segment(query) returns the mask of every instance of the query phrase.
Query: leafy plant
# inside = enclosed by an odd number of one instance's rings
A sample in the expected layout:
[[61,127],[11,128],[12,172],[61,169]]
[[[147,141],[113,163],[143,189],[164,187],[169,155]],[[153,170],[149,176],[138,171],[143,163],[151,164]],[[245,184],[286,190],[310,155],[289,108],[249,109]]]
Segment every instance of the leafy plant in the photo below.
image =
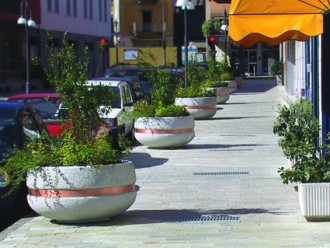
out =
[[[152,85],[153,89],[151,93],[151,103],[144,100],[139,101],[133,105],[133,110],[131,114],[134,118],[145,117],[158,116],[156,117],[182,116],[189,115],[188,111],[181,106],[174,106],[175,93],[175,89],[179,82],[179,78],[176,74],[172,73],[170,69],[166,68],[158,68],[153,66],[152,64],[156,64],[156,62],[151,64],[141,60],[139,64],[143,71],[144,76],[149,80]],[[148,58],[152,61],[156,60],[152,53],[147,54]]]
[[271,72],[273,76],[277,76],[282,75],[282,72],[283,64],[281,60],[276,60],[271,67]]
[[207,79],[205,82],[205,87],[209,88],[224,87],[228,87],[228,82],[217,80],[219,81],[215,81],[213,80]]
[[182,81],[176,92],[176,96],[185,98],[186,97],[205,97],[216,96],[216,92],[213,90],[208,89],[205,85],[205,78],[207,74],[205,68],[199,65],[197,62],[194,61],[188,64],[187,72],[187,76],[188,86],[184,88],[184,82]]
[[[311,183],[312,182],[330,182],[330,162],[329,158],[330,154],[329,149],[329,144],[319,142],[319,137],[320,127],[318,119],[312,115],[312,106],[310,102],[306,100],[299,100],[292,103],[288,107],[284,105],[280,106],[276,120],[274,121],[273,132],[280,137],[279,140],[279,145],[282,149],[285,156],[295,162],[291,168],[280,167],[279,170],[280,175],[284,183],[295,182]],[[327,154],[323,154],[325,150]]]
[[37,142],[28,142],[22,150],[16,149],[7,157],[6,162],[1,171],[9,176],[9,181],[12,185],[11,192],[15,191],[25,179],[26,170],[36,168],[40,166],[74,166],[79,165],[83,166],[87,165],[96,166],[103,164],[115,163],[120,161],[123,154],[128,153],[130,149],[130,145],[124,137],[119,137],[118,147],[115,148],[113,141],[103,129],[108,130],[105,122],[100,119],[100,112],[104,112],[111,111],[111,106],[113,95],[109,92],[107,88],[101,85],[92,90],[86,86],[88,62],[89,61],[87,48],[85,49],[83,58],[79,59],[75,54],[74,45],[67,42],[64,36],[61,48],[57,52],[53,46],[51,38],[49,38],[49,67],[46,71],[49,81],[54,87],[62,102],[68,110],[70,126],[66,122],[63,137],[56,139],[52,139],[47,136],[43,137]]
[[212,34],[216,33],[221,32],[221,21],[218,19],[214,18],[210,18],[210,19],[204,21],[202,25],[202,31],[205,38],[206,38]]

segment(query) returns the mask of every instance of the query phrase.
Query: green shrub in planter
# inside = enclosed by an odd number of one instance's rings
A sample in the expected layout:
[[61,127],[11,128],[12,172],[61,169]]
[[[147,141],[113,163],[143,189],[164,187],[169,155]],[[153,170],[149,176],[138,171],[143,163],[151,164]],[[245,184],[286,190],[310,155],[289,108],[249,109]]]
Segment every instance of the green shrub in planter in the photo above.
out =
[[[114,146],[112,139],[107,135],[99,135],[98,131],[106,125],[99,117],[100,111],[104,112],[111,111],[111,106],[113,95],[109,93],[109,90],[101,85],[92,91],[85,84],[88,78],[87,74],[89,58],[87,48],[85,49],[83,58],[78,59],[75,53],[74,45],[66,41],[66,37],[64,36],[61,47],[58,51],[52,44],[52,39],[49,37],[49,68],[45,71],[49,81],[54,87],[56,92],[60,97],[63,104],[68,109],[69,119],[62,138],[52,139],[47,136],[43,137],[37,142],[29,142],[22,150],[16,149],[7,157],[5,164],[1,169],[0,173],[6,173],[9,177],[8,183],[12,185],[10,193],[15,191],[25,180],[27,170],[47,166],[55,167],[60,166],[98,166],[102,164],[116,163],[121,161],[123,155],[128,153],[131,147],[129,142],[123,137],[120,138],[119,144],[119,148]],[[101,111],[100,106],[105,106]]]
[[326,182],[330,182],[330,154],[329,150],[330,146],[327,142],[319,142],[320,125],[318,119],[312,115],[312,106],[310,102],[305,100],[298,100],[287,106],[283,105],[279,107],[277,119],[274,122],[273,133],[279,136],[279,145],[282,149],[285,156],[290,160],[294,161],[294,165],[290,168],[281,167],[279,170],[280,175],[284,183],[297,182],[305,183]]

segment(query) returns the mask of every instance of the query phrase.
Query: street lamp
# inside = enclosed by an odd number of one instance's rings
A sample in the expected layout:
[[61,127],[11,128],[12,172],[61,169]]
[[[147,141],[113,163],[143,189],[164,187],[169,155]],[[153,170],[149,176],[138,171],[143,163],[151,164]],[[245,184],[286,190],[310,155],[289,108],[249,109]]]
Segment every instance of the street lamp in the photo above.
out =
[[[25,25],[25,31],[26,51],[26,94],[30,93],[29,92],[29,76],[30,78],[29,71],[29,53],[28,34],[28,27],[36,27],[36,23],[35,22],[32,18],[32,13],[31,9],[28,4],[28,0],[22,0],[21,3],[21,13],[20,17],[17,22],[17,24],[21,25]],[[29,16],[29,20],[27,21],[28,14],[28,10],[30,11]]]
[[187,86],[187,75],[188,69],[187,71],[188,65],[188,55],[187,36],[187,9],[190,10],[196,9],[195,8],[194,4],[190,1],[186,0],[177,0],[176,7],[181,7],[184,11],[184,40],[185,58],[185,89]]
[[225,62],[227,65],[227,33],[228,29],[227,18],[227,12],[225,8],[224,13],[224,21],[221,27],[221,30],[224,31],[225,35]]

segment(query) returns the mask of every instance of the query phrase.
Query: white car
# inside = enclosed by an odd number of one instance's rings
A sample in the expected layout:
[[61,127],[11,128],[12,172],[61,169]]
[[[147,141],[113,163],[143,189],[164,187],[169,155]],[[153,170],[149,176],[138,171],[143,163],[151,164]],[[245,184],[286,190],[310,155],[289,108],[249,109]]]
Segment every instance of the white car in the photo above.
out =
[[106,115],[101,116],[104,120],[110,124],[112,130],[116,130],[120,133],[124,134],[128,137],[133,140],[134,136],[133,131],[134,124],[134,120],[123,115],[127,111],[131,111],[134,102],[134,98],[132,90],[127,81],[118,80],[114,80],[107,78],[101,78],[99,79],[92,79],[87,81],[85,85],[92,86],[96,86],[101,85],[108,86],[111,91],[117,96],[113,101],[112,107],[110,112]]

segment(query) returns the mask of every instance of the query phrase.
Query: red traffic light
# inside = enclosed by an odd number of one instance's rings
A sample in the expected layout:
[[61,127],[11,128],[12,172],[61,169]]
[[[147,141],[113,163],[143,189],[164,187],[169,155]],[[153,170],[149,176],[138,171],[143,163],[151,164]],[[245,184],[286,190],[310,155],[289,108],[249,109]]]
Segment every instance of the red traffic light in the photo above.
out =
[[210,42],[214,43],[216,39],[216,37],[212,35],[213,36],[209,36],[208,38],[209,42]]
[[105,45],[107,42],[107,40],[103,37],[99,39],[99,44],[101,45]]

